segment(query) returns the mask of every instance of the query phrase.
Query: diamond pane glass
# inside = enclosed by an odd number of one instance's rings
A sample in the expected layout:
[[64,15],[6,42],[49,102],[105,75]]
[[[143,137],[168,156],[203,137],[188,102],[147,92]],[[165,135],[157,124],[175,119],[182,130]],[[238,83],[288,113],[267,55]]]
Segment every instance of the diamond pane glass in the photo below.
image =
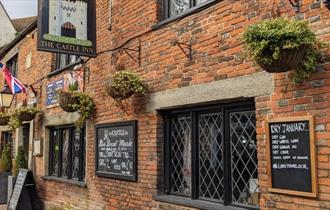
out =
[[69,155],[69,144],[70,134],[69,129],[63,129],[62,134],[63,139],[62,154],[62,177],[68,177],[68,173]]
[[52,149],[51,154],[52,158],[51,160],[52,162],[51,175],[53,175],[57,176],[58,174],[59,152],[60,147],[59,142],[59,131],[57,130],[53,130],[52,133]]
[[196,5],[199,5],[204,3],[210,0],[196,0]]
[[72,147],[72,179],[79,179],[79,164],[80,146],[80,136],[79,134],[75,134],[75,137],[73,138]]
[[199,197],[206,199],[218,200],[223,201],[224,197],[223,172],[223,145],[222,136],[223,138],[222,129],[222,113],[214,113],[212,114],[204,114],[199,116],[199,167],[200,165],[199,174]]
[[175,16],[183,12],[188,9],[189,9],[190,5],[190,0],[170,0],[170,17]]
[[258,172],[257,171],[257,152],[256,129],[256,122],[255,115],[254,111],[246,111],[244,112],[235,112],[230,114],[230,132],[232,163],[231,162],[232,174],[232,202],[238,204],[250,205],[257,206],[259,202]]
[[191,194],[191,188],[192,190],[191,181],[192,172],[191,169],[191,117],[178,117],[172,119],[171,142],[171,160],[170,164],[171,170],[171,192],[180,194],[189,195]]

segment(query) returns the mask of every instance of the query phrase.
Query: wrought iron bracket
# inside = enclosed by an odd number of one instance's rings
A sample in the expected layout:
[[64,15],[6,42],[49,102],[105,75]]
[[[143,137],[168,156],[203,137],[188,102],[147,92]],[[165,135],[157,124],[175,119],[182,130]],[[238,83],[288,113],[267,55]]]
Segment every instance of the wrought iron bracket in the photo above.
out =
[[295,11],[295,12],[299,12],[300,8],[300,4],[299,0],[289,0],[290,4],[291,4]]
[[[183,43],[176,41],[172,44],[175,46],[178,46],[185,55],[191,62],[192,59],[192,45],[189,41],[188,45],[187,43]],[[188,52],[185,51],[189,50],[188,51]]]
[[[141,44],[139,44],[138,49],[124,48],[126,47],[121,48],[132,60],[140,66],[141,66]],[[135,57],[132,53],[132,52],[137,54]]]

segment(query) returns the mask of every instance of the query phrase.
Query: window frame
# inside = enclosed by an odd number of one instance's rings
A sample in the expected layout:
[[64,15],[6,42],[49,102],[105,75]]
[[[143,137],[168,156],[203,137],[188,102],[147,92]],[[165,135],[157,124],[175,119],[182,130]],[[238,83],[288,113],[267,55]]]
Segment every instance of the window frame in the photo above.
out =
[[[69,54],[57,53],[55,55],[55,70],[62,69],[66,68],[76,63],[80,60],[80,56],[76,55]],[[63,66],[61,66],[61,60],[62,56],[65,56],[65,65]],[[75,56],[76,57],[75,62],[70,62],[71,58],[71,56]]]
[[[75,126],[71,125],[67,125],[65,126],[60,126],[48,128],[49,130],[49,158],[48,173],[49,177],[52,177],[66,180],[70,180],[80,182],[84,182],[86,178],[86,159],[85,161],[86,155],[86,138],[85,127],[80,129],[79,156],[79,161],[78,178],[72,178],[72,163],[73,153],[72,155],[73,141],[76,134],[76,130]],[[68,166],[67,164],[68,169],[67,176],[62,176],[63,157],[63,131],[68,128],[69,134],[69,139],[68,162]],[[55,176],[53,173],[54,166],[53,162],[54,158],[53,155],[54,145],[53,140],[54,142],[54,134],[55,130],[59,135],[59,144],[58,165],[57,173]]]
[[[230,113],[234,112],[255,111],[255,104],[253,100],[247,100],[245,101],[200,107],[172,110],[163,112],[164,126],[164,165],[163,172],[164,176],[163,183],[165,195],[172,196],[182,197],[184,199],[191,199],[191,203],[197,201],[208,202],[220,205],[253,209],[259,209],[259,207],[250,205],[240,204],[233,203],[232,195],[233,185],[232,187],[231,156],[230,127],[228,124],[230,121]],[[223,201],[211,199],[199,198],[199,179],[200,175],[199,172],[200,168],[199,163],[199,130],[198,128],[199,124],[198,116],[210,113],[222,113],[223,131],[223,135],[222,139],[223,143],[223,169],[224,177],[223,181],[224,191],[224,197]],[[182,116],[191,116],[191,145],[192,149],[191,153],[192,163],[191,169],[192,173],[191,180],[191,195],[187,196],[171,192],[171,149],[171,120],[175,117],[179,117]]]
[[[11,73],[13,75],[11,76],[17,77],[18,73],[18,54],[16,54],[10,58],[6,63],[6,65]],[[15,66],[15,68],[12,67]]]
[[169,16],[170,0],[161,0],[162,3],[160,7],[161,7],[161,12],[159,17],[160,19],[160,21],[151,27],[152,30],[156,30],[160,28],[165,25],[175,21],[186,17],[190,15],[194,14],[211,6],[221,1],[222,0],[209,0],[205,2],[187,9],[183,12],[177,15],[175,15],[171,17]]

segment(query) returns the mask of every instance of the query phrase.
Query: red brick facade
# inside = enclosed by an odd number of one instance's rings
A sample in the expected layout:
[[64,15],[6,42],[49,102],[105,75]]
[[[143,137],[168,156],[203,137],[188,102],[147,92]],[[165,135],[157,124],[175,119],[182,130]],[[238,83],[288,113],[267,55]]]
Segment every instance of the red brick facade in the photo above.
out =
[[[150,28],[160,21],[161,1],[127,1],[114,1],[112,13],[112,29],[109,31],[109,1],[99,0],[97,4],[97,37],[98,57],[88,61],[89,75],[86,81],[86,92],[92,96],[96,104],[96,109],[92,119],[87,122],[86,173],[86,187],[56,181],[44,180],[40,177],[47,175],[48,166],[47,149],[47,126],[56,124],[45,125],[42,116],[34,121],[34,137],[44,140],[44,153],[42,157],[34,157],[31,164],[37,180],[39,193],[48,206],[58,206],[69,209],[188,209],[190,208],[154,201],[153,196],[162,193],[163,165],[163,148],[164,136],[162,116],[154,110],[148,110],[149,98],[135,96],[124,103],[125,111],[116,106],[113,99],[107,95],[104,84],[106,79],[115,72],[118,65],[124,65],[126,69],[131,69],[143,77],[150,89],[150,94],[217,81],[222,81],[263,72],[261,68],[244,58],[242,51],[241,35],[247,26],[267,18],[278,16],[294,16],[308,20],[313,31],[324,41],[330,41],[330,11],[319,1],[301,0],[300,13],[295,13],[288,1],[236,1],[226,0],[215,3],[198,12],[153,29]],[[327,61],[305,83],[293,84],[289,73],[273,74],[273,90],[271,94],[254,96],[257,118],[258,172],[261,195],[259,209],[330,209],[330,65]],[[267,190],[269,177],[267,173],[265,120],[280,117],[313,115],[315,122],[315,137],[317,157],[318,194],[317,198],[309,198],[271,193]],[[99,177],[95,175],[95,125],[105,123],[129,120],[138,120],[138,179],[137,183]],[[59,107],[45,109],[46,94],[46,83],[60,76],[45,77],[54,69],[54,54],[36,51],[36,29],[17,44],[19,61],[18,76],[24,83],[33,84],[38,93],[38,106],[49,119],[64,113]],[[113,49],[123,46],[136,50],[140,44],[142,48],[140,66],[125,54]],[[176,40],[183,43],[192,42],[193,57],[191,61],[184,55],[178,46],[172,46]],[[26,69],[26,56],[32,52],[32,66]],[[20,95],[14,105],[21,103],[24,97]],[[235,97],[227,97],[226,101],[235,99]],[[190,107],[194,105],[189,103],[184,105]],[[46,78],[36,83],[39,78]]]

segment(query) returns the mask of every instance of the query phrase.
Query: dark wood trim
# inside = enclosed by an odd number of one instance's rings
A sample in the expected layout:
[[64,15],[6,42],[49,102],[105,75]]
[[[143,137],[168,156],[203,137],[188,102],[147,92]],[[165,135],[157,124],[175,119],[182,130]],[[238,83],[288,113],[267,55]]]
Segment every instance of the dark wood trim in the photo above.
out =
[[170,17],[169,16],[170,9],[169,6],[169,0],[164,0],[165,2],[165,4],[163,6],[163,13],[162,17],[165,18],[160,22],[152,26],[151,29],[154,30],[160,29],[162,27],[170,23],[175,21],[180,20],[186,17],[194,14],[211,6],[223,0],[210,0],[200,5],[192,7],[193,8],[188,9],[184,12],[176,16]]
[[[136,120],[132,120],[130,121],[126,121],[109,123],[105,124],[99,124],[95,126],[96,141],[95,150],[95,174],[98,176],[102,177],[111,178],[128,181],[136,182],[138,178],[138,173],[137,175],[138,170],[137,166],[138,160],[137,150],[138,140],[137,122]],[[133,126],[133,134],[134,138],[135,138],[133,142],[134,146],[133,147],[134,151],[133,176],[128,176],[112,174],[108,172],[100,171],[98,169],[98,138],[99,140],[98,133],[98,129],[102,128],[115,127],[119,127],[121,126]]]
[[[273,119],[266,121],[265,120],[266,136],[266,140],[267,164],[267,171],[269,179],[268,180],[268,189],[270,192],[284,194],[294,195],[306,197],[311,197],[316,198],[318,193],[317,184],[316,162],[315,139],[314,132],[315,134],[314,127],[314,120],[313,116],[310,115],[308,116],[285,117]],[[290,190],[281,189],[273,188],[272,183],[272,176],[271,159],[270,140],[269,125],[270,123],[279,122],[294,122],[296,121],[307,121],[309,122],[309,126],[310,132],[309,130],[310,140],[310,146],[311,176],[312,192],[306,192]]]

